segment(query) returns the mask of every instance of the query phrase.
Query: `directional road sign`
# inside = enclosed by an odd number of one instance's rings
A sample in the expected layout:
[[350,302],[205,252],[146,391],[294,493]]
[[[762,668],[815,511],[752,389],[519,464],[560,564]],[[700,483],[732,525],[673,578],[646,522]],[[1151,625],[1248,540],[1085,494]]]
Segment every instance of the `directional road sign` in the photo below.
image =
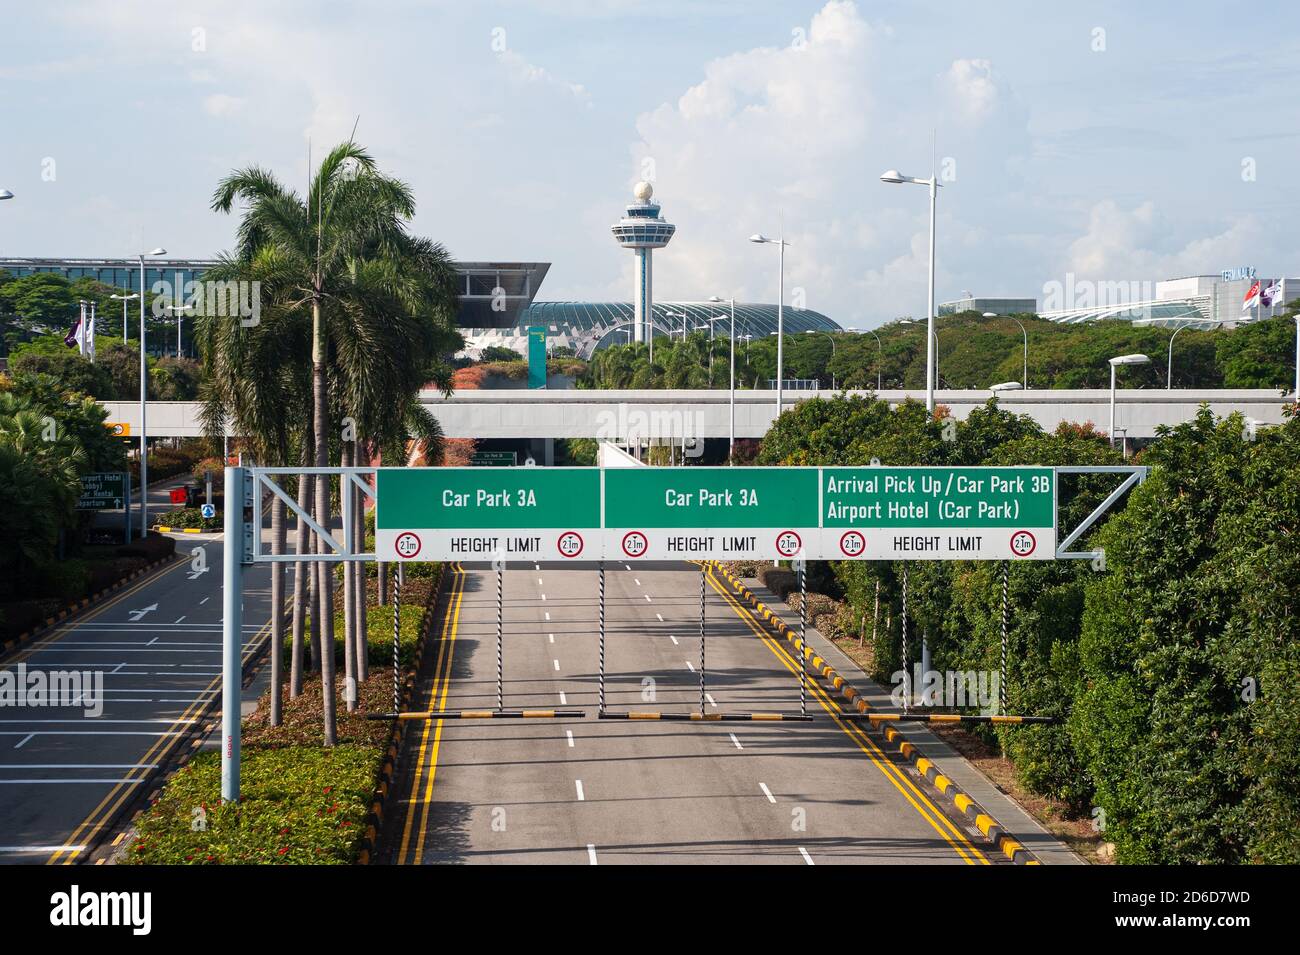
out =
[[1056,550],[1056,474],[1049,467],[959,468],[931,467],[697,467],[669,468],[427,468],[377,469],[377,557],[381,560],[659,560],[806,559],[923,560],[1054,559]]
[[81,492],[76,506],[77,510],[111,510],[123,508],[127,497],[128,483],[128,474],[120,472],[110,472],[81,475]]
[[598,558],[601,502],[601,472],[594,468],[470,468],[379,468],[376,473],[376,557],[380,560],[562,560]]

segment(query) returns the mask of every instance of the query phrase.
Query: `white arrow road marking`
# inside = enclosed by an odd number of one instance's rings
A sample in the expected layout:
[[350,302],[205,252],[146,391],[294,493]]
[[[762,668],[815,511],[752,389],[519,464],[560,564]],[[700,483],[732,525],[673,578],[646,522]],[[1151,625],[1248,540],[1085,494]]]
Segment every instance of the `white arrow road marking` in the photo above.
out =
[[158,607],[157,602],[147,607],[139,610],[133,610],[129,611],[132,622],[139,622],[147,613],[157,610]]

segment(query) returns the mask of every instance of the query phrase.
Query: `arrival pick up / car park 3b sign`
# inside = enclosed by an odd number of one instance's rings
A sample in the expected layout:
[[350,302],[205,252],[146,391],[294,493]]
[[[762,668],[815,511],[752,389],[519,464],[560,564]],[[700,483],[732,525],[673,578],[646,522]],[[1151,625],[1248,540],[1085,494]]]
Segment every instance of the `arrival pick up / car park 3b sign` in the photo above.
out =
[[376,555],[379,560],[651,560],[818,559],[909,560],[1054,559],[1056,548],[1056,473],[1049,467],[700,467],[666,468],[378,468],[376,475]]

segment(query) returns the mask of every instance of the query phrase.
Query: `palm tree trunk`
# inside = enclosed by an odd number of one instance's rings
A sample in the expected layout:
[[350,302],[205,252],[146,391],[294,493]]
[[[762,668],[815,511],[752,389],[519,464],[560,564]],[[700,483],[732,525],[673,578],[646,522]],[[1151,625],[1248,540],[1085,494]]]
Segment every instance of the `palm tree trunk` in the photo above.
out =
[[[355,580],[352,571],[352,562],[343,562],[344,657],[345,661],[345,705],[348,712],[355,712],[357,705],[357,677],[355,623]],[[344,441],[341,451],[341,467],[350,467],[352,462],[352,442]],[[341,506],[347,495],[353,495],[347,476],[340,476]],[[341,528],[340,541],[344,540],[352,532],[352,527]],[[349,509],[344,506],[343,511],[345,523],[351,523]]]
[[[308,562],[298,560],[294,565],[294,600],[292,616],[292,642],[289,695],[291,699],[301,695],[303,683],[304,643],[304,625],[307,607],[306,599],[308,587],[307,574]],[[299,507],[305,511],[310,507],[311,493],[311,478],[307,475],[299,475],[297,502]],[[302,555],[306,553],[308,542],[308,530],[304,521],[298,517],[295,544],[295,554]],[[305,460],[308,452],[305,446],[303,454]]]
[[[354,617],[357,636],[357,674],[359,683],[369,679],[368,652],[367,575],[367,564],[355,561],[351,568],[354,575],[354,595],[356,602]],[[365,494],[355,491],[356,503],[354,507],[355,537],[358,547],[365,551]],[[359,467],[367,464],[368,456],[362,443],[358,442],[354,444],[354,464]]]
[[[334,663],[332,563],[317,562],[318,614],[320,620],[323,734],[325,746],[335,746],[337,739]],[[313,421],[316,467],[328,467],[328,441],[323,331],[320,300],[316,298],[312,304],[313,331],[312,354],[313,370],[312,375]],[[316,520],[327,532],[330,527],[330,480],[322,475],[316,483]]]
[[[284,631],[284,564],[280,562],[271,562],[271,676],[270,725],[277,726],[282,722],[282,699]],[[271,525],[272,537],[272,555],[281,555],[285,553],[286,535],[284,502],[277,494],[272,501]]]

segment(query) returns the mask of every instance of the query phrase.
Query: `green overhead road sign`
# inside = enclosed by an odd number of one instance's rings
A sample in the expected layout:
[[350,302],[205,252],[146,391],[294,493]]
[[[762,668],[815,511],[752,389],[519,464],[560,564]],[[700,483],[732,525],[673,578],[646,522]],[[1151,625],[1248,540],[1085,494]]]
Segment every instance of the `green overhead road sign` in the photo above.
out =
[[821,540],[816,557],[823,559],[1053,559],[1056,551],[1056,474],[1051,467],[962,468],[926,467],[842,467],[821,469]]
[[76,506],[77,510],[108,510],[123,509],[128,499],[128,474],[120,472],[88,474],[81,476],[81,492]]
[[379,560],[506,560],[825,559],[911,560],[1054,559],[1056,551],[1056,472],[1046,467],[873,467],[780,467],[578,468],[381,468],[377,470],[376,554]]
[[469,468],[381,468],[376,471],[376,555],[378,560],[523,560],[598,559],[596,535],[600,527],[600,470],[593,468]]
[[472,455],[471,464],[476,467],[496,467],[507,466],[512,467],[517,465],[517,451],[511,450],[507,451],[477,451]]
[[612,559],[720,559],[796,557],[814,537],[819,526],[817,503],[818,471],[814,468],[741,467],[613,468],[605,473],[605,510],[604,553]]

